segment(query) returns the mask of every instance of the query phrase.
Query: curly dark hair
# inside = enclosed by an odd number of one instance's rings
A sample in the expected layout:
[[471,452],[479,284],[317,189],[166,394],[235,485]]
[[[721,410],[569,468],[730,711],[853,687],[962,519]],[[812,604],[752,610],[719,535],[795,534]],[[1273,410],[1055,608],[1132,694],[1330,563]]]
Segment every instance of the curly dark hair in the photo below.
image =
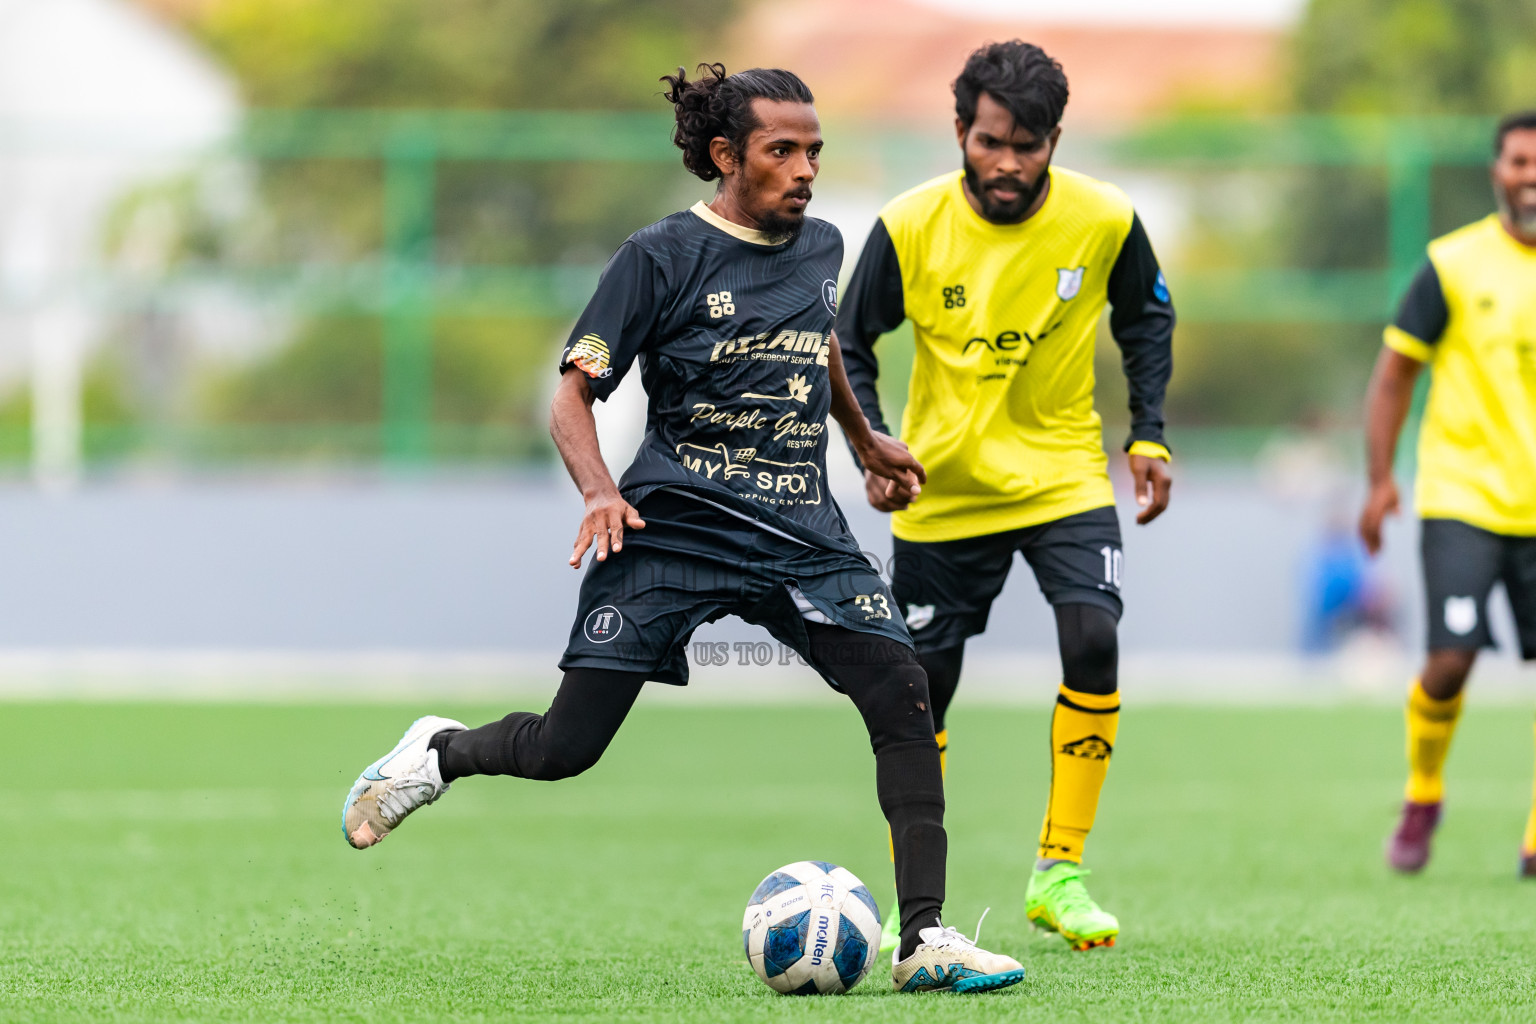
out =
[[1050,133],[1059,123],[1068,100],[1068,83],[1061,65],[1037,46],[1016,39],[1005,42],[988,44],[970,54],[960,75],[952,85],[956,100],[956,115],[967,130],[974,123],[980,94],[986,92],[1011,113],[1017,125],[1040,137]]
[[1521,130],[1531,130],[1536,129],[1536,110],[1529,110],[1508,115],[1501,120],[1496,129],[1494,144],[1494,154],[1495,158],[1503,156],[1504,141],[1511,132]]
[[709,147],[713,138],[724,137],[736,154],[741,154],[750,135],[759,125],[752,108],[752,101],[759,98],[788,102],[814,103],[812,93],[799,77],[787,70],[756,68],[728,75],[722,63],[698,65],[699,78],[689,81],[683,68],[675,74],[660,77],[669,87],[663,94],[675,107],[676,127],[673,134],[673,143],[682,150],[684,166],[703,181],[711,181],[723,176],[712,158]]

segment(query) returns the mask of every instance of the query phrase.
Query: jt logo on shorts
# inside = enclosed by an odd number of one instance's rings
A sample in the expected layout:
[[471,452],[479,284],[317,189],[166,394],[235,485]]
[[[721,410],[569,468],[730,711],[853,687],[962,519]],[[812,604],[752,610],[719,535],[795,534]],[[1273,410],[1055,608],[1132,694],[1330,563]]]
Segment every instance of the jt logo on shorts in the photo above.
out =
[[611,641],[621,633],[624,622],[622,614],[612,605],[605,605],[590,612],[585,621],[584,632],[588,640],[594,643],[606,643]]

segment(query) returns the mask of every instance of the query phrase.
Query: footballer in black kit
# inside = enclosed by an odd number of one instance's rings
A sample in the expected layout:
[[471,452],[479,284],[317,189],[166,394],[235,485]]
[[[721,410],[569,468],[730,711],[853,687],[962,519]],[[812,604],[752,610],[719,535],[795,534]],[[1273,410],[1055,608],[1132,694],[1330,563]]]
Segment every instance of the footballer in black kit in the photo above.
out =
[[644,441],[617,486],[651,526],[626,537],[628,557],[595,563],[588,574],[562,668],[595,667],[641,671],[662,682],[686,683],[685,643],[696,626],[732,612],[757,623],[808,658],[806,620],[910,642],[885,584],[864,558],[827,486],[825,460],[835,288],[844,248],[837,228],[809,217],[794,237],[777,239],[722,219],[702,203],[636,232],[613,256],[561,359],[561,369],[585,372],[594,398],[607,399],[636,360],[650,403]]
[[[687,683],[686,644],[696,626],[731,613],[764,626],[852,700],[866,725],[876,762],[876,792],[892,833],[901,937],[891,980],[899,991],[985,991],[1018,983],[1024,972],[1015,959],[985,951],[941,920],[947,856],[942,777],[926,679],[888,589],[860,552],[826,484],[827,414],[837,419],[865,468],[905,489],[920,489],[925,473],[903,444],[871,429],[848,382],[833,331],[842,243],[836,228],[805,216],[823,142],[810,91],[789,71],[756,69],[728,76],[720,65],[704,65],[700,79],[666,75],[685,166],[702,180],[721,180],[715,198],[634,233],[613,256],[559,360],[561,378],[551,410],[551,434],[587,505],[569,564],[593,551],[565,656],[561,684],[547,713],[516,712],[476,729],[436,715],[417,720],[392,750],[363,771],[344,802],[343,833],[354,848],[373,846],[463,775],[506,775],[549,781],[580,774],[598,761],[647,681]],[[599,451],[590,403],[608,397],[636,363],[649,400],[646,438],[616,486]]]

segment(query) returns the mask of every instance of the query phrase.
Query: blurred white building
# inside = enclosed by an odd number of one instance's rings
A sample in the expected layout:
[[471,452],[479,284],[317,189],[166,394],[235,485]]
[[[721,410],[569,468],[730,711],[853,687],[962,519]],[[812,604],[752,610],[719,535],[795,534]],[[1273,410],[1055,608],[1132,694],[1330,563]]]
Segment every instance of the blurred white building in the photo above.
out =
[[80,459],[80,391],[84,357],[102,322],[92,302],[89,280],[100,247],[103,215],[133,184],[166,174],[231,131],[240,108],[232,81],[177,34],[123,0],[0,0],[0,387],[28,374],[33,394],[34,471],[44,485],[67,486],[78,475]]

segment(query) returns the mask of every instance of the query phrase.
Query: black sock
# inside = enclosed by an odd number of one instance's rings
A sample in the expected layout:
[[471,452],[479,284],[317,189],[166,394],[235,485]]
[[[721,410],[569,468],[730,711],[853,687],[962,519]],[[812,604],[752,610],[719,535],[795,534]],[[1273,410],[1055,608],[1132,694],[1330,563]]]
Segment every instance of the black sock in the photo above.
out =
[[920,942],[920,930],[938,925],[945,893],[947,838],[943,823],[944,799],[937,744],[931,740],[894,744],[876,752],[878,797],[891,829],[901,925],[900,959],[908,957]]
[[514,712],[500,720],[473,729],[444,731],[434,735],[428,745],[439,754],[439,769],[445,783],[469,775],[508,775],[537,780],[558,780],[581,774],[598,761],[633,705],[645,681],[645,674],[575,667],[567,671],[547,713]]
[[529,712],[514,712],[497,721],[473,729],[448,731],[433,736],[432,747],[439,750],[439,768],[445,782],[470,775],[522,775],[516,768],[515,739],[520,724],[541,717]]
[[528,712],[515,712],[499,720],[473,729],[461,730],[446,730],[435,734],[429,742],[429,748],[438,751],[440,774],[446,784],[469,775],[518,775],[513,754],[515,732],[521,721],[540,717]]
[[439,757],[438,764],[440,774],[445,784],[461,776],[451,773],[448,767],[447,752],[447,741],[451,734],[458,730],[445,730],[437,733],[429,740],[429,749],[437,752]]
[[935,735],[928,676],[910,648],[887,638],[855,633],[842,627],[807,623],[811,662],[851,698],[864,720],[876,759],[877,798],[890,827],[895,869],[901,939],[899,957],[908,957],[920,942],[919,931],[938,924],[945,893],[947,839],[943,824],[944,794],[940,755]]

